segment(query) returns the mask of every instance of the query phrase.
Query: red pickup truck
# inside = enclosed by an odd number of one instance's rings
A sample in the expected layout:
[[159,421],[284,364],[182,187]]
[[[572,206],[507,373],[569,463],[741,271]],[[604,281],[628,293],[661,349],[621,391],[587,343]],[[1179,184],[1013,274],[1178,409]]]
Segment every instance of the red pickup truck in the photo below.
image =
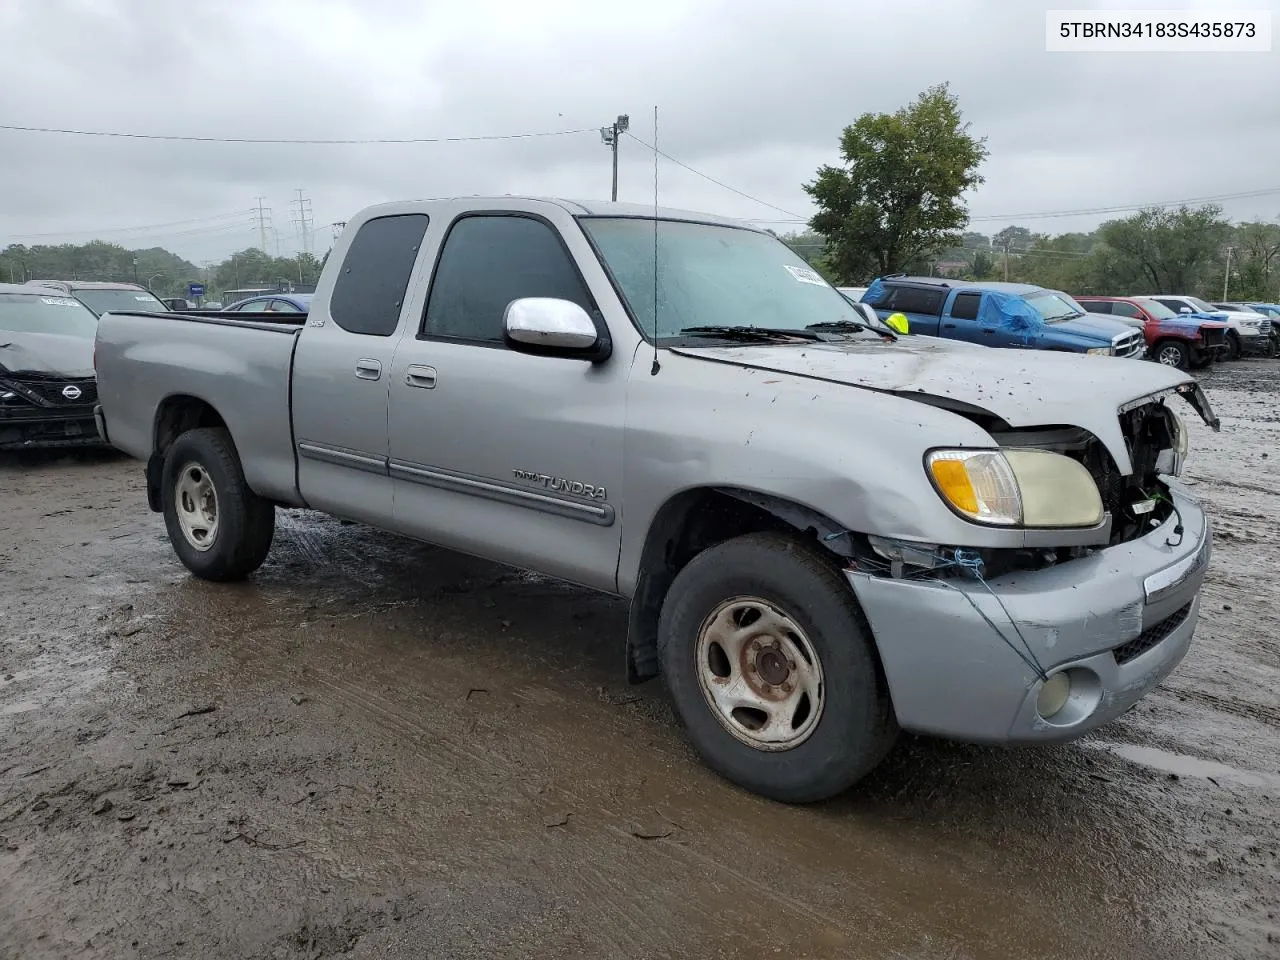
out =
[[1142,328],[1147,346],[1148,359],[1184,370],[1203,367],[1228,354],[1227,332],[1228,324],[1203,318],[1182,316],[1155,300],[1141,297],[1099,297],[1081,296],[1074,299],[1092,313],[1105,314]]

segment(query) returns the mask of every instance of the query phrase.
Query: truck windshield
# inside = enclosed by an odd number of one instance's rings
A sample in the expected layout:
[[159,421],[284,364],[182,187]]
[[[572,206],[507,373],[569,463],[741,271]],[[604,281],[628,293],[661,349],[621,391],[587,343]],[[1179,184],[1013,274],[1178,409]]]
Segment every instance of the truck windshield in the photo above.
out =
[[1172,318],[1176,318],[1178,314],[1170,308],[1156,300],[1148,299],[1142,299],[1137,302],[1149,315],[1155,319],[1160,320]]
[[1024,301],[1037,312],[1045,323],[1059,322],[1081,316],[1086,312],[1083,307],[1065,294],[1052,291],[1047,291],[1024,296]]
[[1180,298],[1191,304],[1197,310],[1204,313],[1215,313],[1222,312],[1205,301],[1193,296],[1187,296]]
[[[879,340],[881,335],[863,330],[867,319],[843,296],[777,238],[748,229],[662,219],[657,220],[657,281],[655,286],[655,220],[646,218],[583,217],[579,221],[595,246],[644,335],[659,340],[682,339],[686,330],[703,327],[702,342],[706,340],[706,328],[767,328],[768,332],[815,329],[836,331],[848,323],[846,335]],[[736,342],[769,343],[768,335],[749,340],[736,336]]]
[[96,316],[76,299],[54,295],[48,296],[0,293],[0,342],[4,341],[6,333],[35,333],[52,334],[90,339],[95,337],[97,326]]
[[167,308],[164,303],[148,292],[143,290],[117,289],[82,289],[76,291],[76,297],[84,303],[97,314],[113,310],[124,312],[166,312]]

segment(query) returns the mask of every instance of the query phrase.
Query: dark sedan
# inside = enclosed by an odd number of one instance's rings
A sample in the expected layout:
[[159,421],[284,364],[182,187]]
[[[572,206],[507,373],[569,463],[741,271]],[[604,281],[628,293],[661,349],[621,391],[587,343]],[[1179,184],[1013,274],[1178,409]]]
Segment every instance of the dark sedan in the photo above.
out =
[[92,358],[98,319],[79,299],[29,285],[0,284],[0,450],[40,447],[73,446],[102,443],[93,418],[97,392]]
[[277,312],[296,313],[308,313],[313,294],[295,293],[275,293],[273,294],[256,296],[239,301],[224,308],[224,312],[269,313]]

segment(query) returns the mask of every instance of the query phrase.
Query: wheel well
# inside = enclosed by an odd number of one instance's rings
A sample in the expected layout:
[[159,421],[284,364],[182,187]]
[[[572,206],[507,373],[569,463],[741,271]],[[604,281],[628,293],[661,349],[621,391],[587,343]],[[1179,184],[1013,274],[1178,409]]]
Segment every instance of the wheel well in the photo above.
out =
[[641,556],[640,569],[630,607],[627,642],[627,677],[633,684],[656,677],[659,672],[657,653],[657,626],[662,603],[675,577],[692,558],[709,547],[748,533],[774,531],[810,535],[835,557],[843,554],[850,544],[846,529],[815,510],[785,499],[736,488],[718,487],[685,491],[672,497],[657,512],[649,528]]
[[151,509],[156,512],[161,511],[160,486],[160,477],[166,451],[181,434],[189,430],[204,427],[226,427],[226,423],[214,407],[206,401],[187,395],[176,395],[167,398],[162,402],[156,413],[152,452],[146,465],[148,502]]
[[1172,336],[1165,336],[1156,340],[1151,349],[1154,351],[1167,344],[1172,343],[1187,348],[1189,352],[1191,345],[1181,338]]

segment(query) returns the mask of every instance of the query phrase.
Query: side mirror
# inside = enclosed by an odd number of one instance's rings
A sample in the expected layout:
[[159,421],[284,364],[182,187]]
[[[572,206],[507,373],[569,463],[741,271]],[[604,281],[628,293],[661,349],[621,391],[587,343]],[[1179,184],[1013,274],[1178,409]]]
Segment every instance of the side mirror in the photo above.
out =
[[886,320],[887,325],[897,333],[901,335],[909,335],[910,331],[909,322],[905,315],[901,313],[893,313]]
[[517,350],[534,354],[567,357],[599,362],[607,358],[612,352],[609,338],[601,336],[589,314],[578,304],[559,298],[518,298],[508,305],[504,314],[504,331],[508,345]]

